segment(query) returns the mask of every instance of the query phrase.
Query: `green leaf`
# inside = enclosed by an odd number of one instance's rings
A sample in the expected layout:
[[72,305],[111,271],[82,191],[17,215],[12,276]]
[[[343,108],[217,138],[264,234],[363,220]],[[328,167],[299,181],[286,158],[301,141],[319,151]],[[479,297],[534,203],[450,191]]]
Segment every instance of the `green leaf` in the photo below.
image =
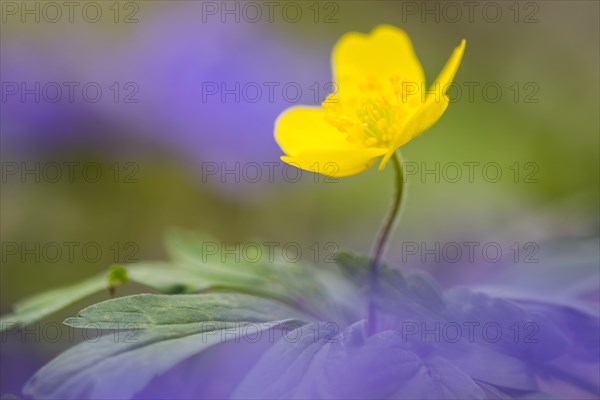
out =
[[352,298],[348,294],[349,288],[346,282],[330,271],[319,270],[313,265],[297,262],[287,262],[281,258],[271,257],[269,250],[263,247],[255,247],[258,256],[255,262],[237,262],[223,258],[219,250],[223,246],[212,238],[174,230],[167,237],[167,247],[174,260],[170,262],[148,262],[124,266],[113,266],[109,273],[103,273],[78,284],[49,291],[35,296],[17,304],[13,314],[2,316],[0,330],[14,329],[15,325],[28,325],[41,319],[92,294],[107,289],[113,294],[114,287],[124,283],[128,280],[156,289],[166,294],[197,293],[210,290],[243,293],[276,300],[318,316],[324,320],[332,320],[341,315],[346,315],[348,320],[353,320],[352,311],[354,305],[346,303]]
[[257,254],[256,260],[251,256],[247,255],[236,260],[220,252],[224,247],[231,248],[209,237],[182,231],[171,231],[167,238],[167,248],[177,266],[194,272],[208,283],[212,290],[234,291],[277,300],[319,316],[325,320],[329,320],[340,314],[339,309],[348,305],[341,305],[342,298],[336,296],[340,292],[348,289],[344,281],[330,271],[319,269],[313,265],[302,262],[289,262],[278,256],[258,241],[252,243],[251,247]]
[[[413,309],[421,315],[428,315],[434,316],[444,311],[445,305],[441,290],[433,279],[424,272],[414,271],[404,274],[398,269],[382,263],[379,267],[379,289],[374,298],[379,307],[394,313],[403,309]],[[370,258],[363,256],[357,256],[347,252],[339,252],[336,257],[337,262],[347,279],[353,283],[359,292],[363,294],[363,302],[370,292],[369,279]]]
[[[88,327],[114,329],[121,326],[131,330],[126,334],[118,330],[118,338],[112,334],[100,337],[98,341],[82,343],[63,353],[36,373],[24,388],[24,395],[34,398],[70,399],[91,398],[129,398],[144,387],[156,376],[167,371],[186,359],[222,342],[269,329],[280,327],[292,323],[296,326],[301,326],[307,318],[289,307],[269,300],[238,294],[200,294],[196,295],[138,295],[109,300],[82,310],[78,317],[67,319],[66,324],[80,328]],[[251,326],[249,334],[244,328]],[[137,328],[131,331],[132,324]]]
[[22,326],[31,324],[82,299],[102,290],[107,289],[107,273],[103,273],[74,285],[53,290],[36,295],[14,305],[14,313],[3,316],[0,320],[0,330],[12,329],[16,326]]
[[267,321],[277,318],[290,318],[295,316],[304,319],[310,318],[283,304],[256,297],[241,294],[209,293],[194,295],[166,295],[144,294],[129,296],[108,300],[88,307],[79,312],[78,316],[65,320],[64,324],[77,328],[84,328],[92,325],[96,328],[105,329],[112,329],[120,323],[134,324],[136,329],[145,329],[182,324],[192,324],[205,321],[222,322],[254,322]]
[[123,284],[128,280],[137,282],[143,285],[157,289],[165,293],[197,293],[210,287],[209,283],[198,274],[188,269],[180,268],[168,263],[151,263],[137,264],[125,267],[113,266],[108,273],[103,273],[73,285],[59,288],[38,294],[15,304],[13,313],[3,316],[0,320],[0,331],[5,331],[17,327],[22,328],[48,316],[95,293]]
[[[360,255],[355,255],[348,252],[339,252],[336,256],[336,260],[342,271],[346,277],[362,290],[368,290],[369,276],[370,260],[368,257]],[[406,286],[406,281],[400,271],[391,267],[384,263],[379,266],[379,272],[381,277],[381,281],[389,282],[391,286],[400,287]]]
[[199,274],[192,270],[178,266],[175,264],[167,262],[146,262],[127,267],[128,275],[130,281],[134,281],[148,287],[154,288],[164,293],[171,294],[196,293],[211,288],[210,283]]

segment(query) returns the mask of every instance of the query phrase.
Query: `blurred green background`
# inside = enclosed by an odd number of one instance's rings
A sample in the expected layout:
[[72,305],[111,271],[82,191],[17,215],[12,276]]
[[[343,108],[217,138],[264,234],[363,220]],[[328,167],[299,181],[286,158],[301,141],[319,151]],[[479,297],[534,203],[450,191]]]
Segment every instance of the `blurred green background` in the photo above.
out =
[[[162,242],[166,229],[175,226],[206,232],[226,242],[255,240],[299,243],[307,260],[314,258],[309,246],[334,242],[340,247],[368,253],[393,191],[391,168],[379,173],[375,170],[331,184],[306,173],[295,183],[281,179],[281,167],[275,168],[279,177],[272,183],[265,177],[256,183],[205,177],[207,162],[221,164],[278,162],[280,153],[272,138],[272,121],[291,103],[277,95],[274,102],[218,101],[218,95],[203,103],[202,82],[299,82],[306,92],[313,81],[322,84],[330,80],[330,51],[339,37],[349,31],[367,32],[384,22],[407,30],[430,83],[463,37],[468,44],[456,81],[463,91],[433,128],[400,150],[404,160],[420,168],[479,162],[471,183],[464,167],[459,182],[432,176],[410,175],[403,215],[386,258],[400,260],[400,241],[466,241],[541,242],[548,239],[593,237],[598,234],[599,168],[599,2],[591,1],[481,2],[469,19],[468,9],[459,2],[460,18],[443,2],[410,2],[392,1],[292,2],[304,12],[298,22],[289,22],[280,12],[288,2],[280,2],[270,22],[263,2],[261,20],[251,23],[254,14],[227,15],[213,14],[207,3],[221,7],[222,2],[142,1],[119,3],[120,14],[116,18],[108,2],[96,2],[105,14],[96,24],[86,21],[76,9],[73,23],[64,17],[55,23],[16,13],[3,2],[0,63],[4,96],[9,88],[5,82],[99,82],[105,91],[101,102],[35,102],[32,95],[20,102],[19,94],[3,97],[1,125],[3,175],[1,197],[1,233],[3,248],[1,275],[1,311],[6,314],[14,302],[34,293],[91,276],[129,254],[140,260],[166,258]],[[56,183],[6,174],[10,164],[43,165],[67,162],[98,163],[104,174],[98,183],[64,179]],[[11,242],[21,247],[65,242],[98,243],[104,253],[96,262],[87,261],[76,251],[73,263],[64,256],[57,262],[7,253]],[[109,88],[116,81],[126,93],[125,82],[136,82],[138,104],[115,103]],[[488,162],[501,166],[502,178],[489,183],[481,168]],[[134,183],[122,183],[126,163],[135,163]],[[58,321],[82,307],[76,306],[52,319]],[[244,3],[226,2],[228,7],[244,9]],[[475,85],[471,100],[464,83]],[[112,179],[115,168],[121,173],[118,184]],[[38,351],[57,352],[40,343]],[[496,102],[495,86],[503,91]],[[91,300],[108,299],[107,292]],[[123,23],[129,15],[138,22]],[[420,14],[426,6],[433,14]],[[515,162],[520,176],[515,180]]]

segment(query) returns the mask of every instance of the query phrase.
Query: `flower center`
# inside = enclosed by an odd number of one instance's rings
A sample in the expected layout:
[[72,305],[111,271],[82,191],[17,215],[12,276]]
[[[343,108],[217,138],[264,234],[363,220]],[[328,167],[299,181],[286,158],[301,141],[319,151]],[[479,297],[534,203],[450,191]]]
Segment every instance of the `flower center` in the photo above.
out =
[[325,121],[333,126],[346,135],[346,139],[352,143],[361,143],[368,147],[388,147],[393,138],[399,133],[398,129],[410,109],[416,106],[413,96],[407,96],[404,91],[409,86],[395,74],[386,80],[382,80],[371,76],[357,86],[359,95],[348,96],[348,100],[343,101],[338,94],[329,94],[322,104],[325,114]]

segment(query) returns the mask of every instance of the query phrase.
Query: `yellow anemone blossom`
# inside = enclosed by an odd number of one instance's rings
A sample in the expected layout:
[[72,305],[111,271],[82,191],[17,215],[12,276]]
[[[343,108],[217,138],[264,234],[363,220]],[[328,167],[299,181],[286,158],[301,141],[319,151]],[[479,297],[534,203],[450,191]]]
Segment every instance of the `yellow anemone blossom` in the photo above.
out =
[[449,100],[445,92],[452,81],[459,66],[465,47],[464,39],[455,50],[432,86],[427,89],[422,68],[414,52],[410,39],[404,31],[389,25],[379,25],[368,35],[352,32],[343,36],[335,46],[332,56],[333,70],[336,90],[326,98],[320,107],[298,106],[289,108],[280,115],[275,124],[275,138],[285,155],[280,158],[285,162],[300,168],[330,176],[341,177],[357,174],[369,168],[381,156],[379,170],[383,169],[396,150],[433,125],[446,110]]

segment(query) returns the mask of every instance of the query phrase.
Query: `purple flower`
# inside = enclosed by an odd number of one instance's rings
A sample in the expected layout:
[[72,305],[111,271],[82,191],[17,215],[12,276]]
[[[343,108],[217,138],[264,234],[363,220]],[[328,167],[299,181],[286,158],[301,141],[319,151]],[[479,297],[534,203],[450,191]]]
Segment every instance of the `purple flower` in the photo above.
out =
[[[110,137],[110,130],[163,144],[194,160],[235,163],[272,161],[278,159],[279,151],[272,138],[273,122],[279,113],[291,104],[322,101],[327,93],[325,87],[330,78],[326,67],[312,60],[320,59],[327,47],[312,46],[313,56],[308,52],[301,58],[296,57],[299,51],[269,25],[246,23],[223,23],[218,19],[202,22],[202,3],[186,2],[169,9],[144,14],[144,23],[132,25],[131,34],[117,41],[103,42],[101,37],[95,37],[96,46],[83,46],[76,34],[65,40],[46,43],[43,47],[31,39],[3,41],[1,70],[4,82],[17,84],[18,93],[9,96],[3,104],[2,121],[3,139],[15,147],[44,149],[46,142],[68,143],[77,135],[97,135],[100,139]],[[97,103],[81,93],[86,84],[98,85],[103,93]],[[21,83],[32,90],[38,82],[41,86],[41,101],[37,102],[31,94],[22,99]],[[44,88],[51,82],[62,88],[62,98],[55,104],[46,98],[54,98],[54,89],[50,86],[46,96]],[[75,82],[74,101],[69,101],[67,82]]]

